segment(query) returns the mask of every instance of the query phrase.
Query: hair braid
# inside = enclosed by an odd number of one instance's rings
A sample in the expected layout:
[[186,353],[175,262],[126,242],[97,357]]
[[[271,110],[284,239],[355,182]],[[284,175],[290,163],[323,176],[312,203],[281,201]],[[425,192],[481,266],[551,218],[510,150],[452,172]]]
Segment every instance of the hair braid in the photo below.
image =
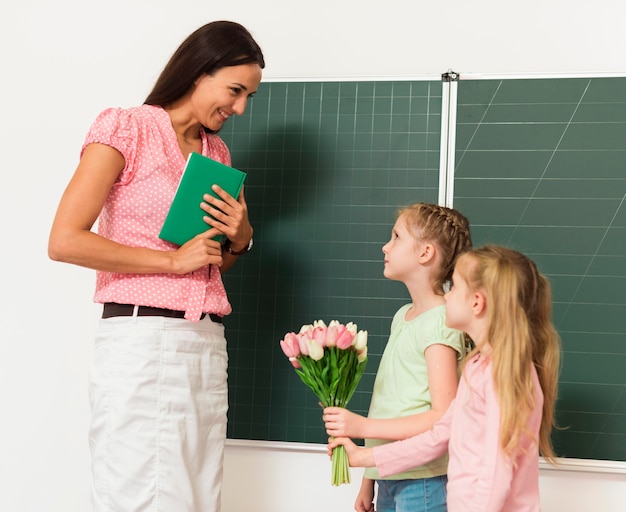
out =
[[456,260],[460,254],[472,247],[469,220],[457,210],[431,203],[418,203],[399,210],[399,215],[407,214],[407,224],[415,237],[435,243],[442,257],[440,267],[433,277],[433,289],[438,293],[443,293],[445,283],[451,278]]

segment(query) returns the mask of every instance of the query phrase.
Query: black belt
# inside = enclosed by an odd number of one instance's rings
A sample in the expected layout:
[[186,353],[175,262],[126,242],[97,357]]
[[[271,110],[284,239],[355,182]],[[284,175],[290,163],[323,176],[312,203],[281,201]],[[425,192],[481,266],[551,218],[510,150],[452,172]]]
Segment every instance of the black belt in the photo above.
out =
[[[123,316],[133,316],[135,306],[131,304],[105,303],[103,309],[102,319]],[[186,312],[162,308],[143,306],[137,306],[137,316],[158,316],[174,318],[184,318]],[[214,322],[219,323],[223,323],[222,317],[213,313],[208,313],[210,319]],[[207,314],[206,313],[202,313],[200,319],[206,318]]]

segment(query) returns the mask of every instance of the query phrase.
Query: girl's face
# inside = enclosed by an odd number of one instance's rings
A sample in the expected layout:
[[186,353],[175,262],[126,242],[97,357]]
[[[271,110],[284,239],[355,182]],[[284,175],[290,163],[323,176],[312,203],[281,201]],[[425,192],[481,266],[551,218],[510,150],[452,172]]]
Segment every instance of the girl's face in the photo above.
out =
[[474,293],[470,290],[466,281],[461,276],[458,269],[463,265],[467,265],[467,261],[462,259],[456,264],[452,278],[451,288],[444,296],[446,303],[446,326],[466,332],[470,331],[470,323],[473,317]]
[[418,253],[419,249],[419,245],[415,238],[408,230],[405,216],[401,215],[397,220],[393,228],[391,238],[389,242],[383,246],[382,250],[384,254],[384,276],[389,279],[396,280],[404,282],[412,276],[419,265]]
[[261,67],[254,63],[240,65],[221,68],[212,75],[203,75],[196,80],[190,99],[193,110],[193,114],[202,125],[215,132],[219,131],[228,118],[234,114],[241,115],[245,112],[248,99],[256,92],[261,80],[262,72]]

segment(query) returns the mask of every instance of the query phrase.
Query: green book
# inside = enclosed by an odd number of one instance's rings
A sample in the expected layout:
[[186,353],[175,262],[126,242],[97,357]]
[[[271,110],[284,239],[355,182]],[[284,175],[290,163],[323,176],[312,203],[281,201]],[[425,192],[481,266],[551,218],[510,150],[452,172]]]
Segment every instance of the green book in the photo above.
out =
[[[211,159],[195,152],[191,152],[189,156],[175,195],[159,235],[159,238],[179,245],[183,244],[200,233],[207,231],[211,227],[202,219],[207,213],[199,207],[203,199],[203,195],[207,193],[219,199],[212,189],[212,185],[216,184],[237,199],[241,191],[246,176],[244,172]],[[220,241],[224,235],[218,235],[214,239]]]

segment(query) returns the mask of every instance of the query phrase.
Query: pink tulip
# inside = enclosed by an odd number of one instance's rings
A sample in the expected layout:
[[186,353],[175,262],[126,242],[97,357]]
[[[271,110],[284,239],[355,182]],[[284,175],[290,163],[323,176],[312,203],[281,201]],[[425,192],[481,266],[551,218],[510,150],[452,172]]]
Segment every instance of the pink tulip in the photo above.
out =
[[338,328],[338,333],[336,341],[336,345],[338,349],[344,350],[349,348],[352,344],[354,337],[354,333],[349,330],[346,326],[340,325]]
[[309,355],[309,351],[308,346],[309,336],[305,333],[301,333],[297,335],[298,340],[301,354],[307,356]]
[[313,336],[312,335],[313,330],[314,326],[310,324],[307,324],[302,326],[299,332],[299,334],[305,334],[309,337]]
[[314,329],[316,327],[320,327],[324,329],[326,329],[327,326],[323,320],[318,320],[314,321],[313,325]]
[[328,327],[325,338],[325,345],[328,347],[332,347],[336,346],[336,342],[338,334],[338,327],[331,322]]
[[314,328],[312,338],[316,343],[323,347],[325,346],[326,334],[326,329],[327,328],[318,326]]
[[289,357],[289,360],[294,368],[299,369],[301,369],[302,368],[297,358],[295,357]]
[[297,358],[300,354],[300,347],[297,335],[292,332],[285,334],[284,340],[281,340],[280,343],[282,349],[286,356],[290,358]]

